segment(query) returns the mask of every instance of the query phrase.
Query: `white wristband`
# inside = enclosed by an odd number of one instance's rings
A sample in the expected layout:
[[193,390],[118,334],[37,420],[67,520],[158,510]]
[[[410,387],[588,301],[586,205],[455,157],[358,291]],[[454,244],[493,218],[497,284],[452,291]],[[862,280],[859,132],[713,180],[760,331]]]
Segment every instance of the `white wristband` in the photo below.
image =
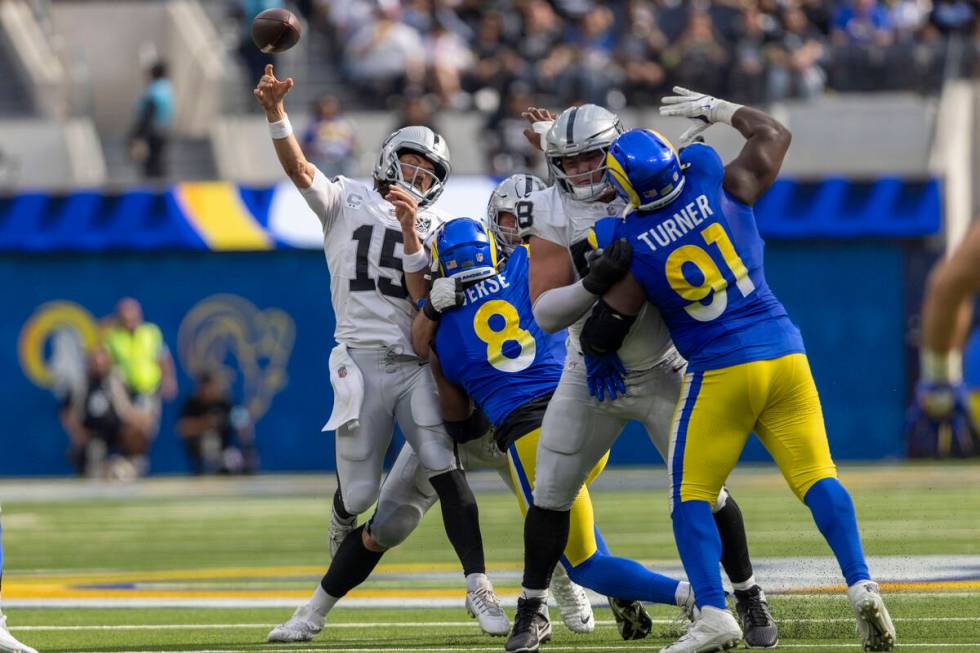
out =
[[273,140],[280,140],[289,137],[293,132],[288,116],[287,114],[283,119],[276,122],[270,122],[269,125],[270,134]]
[[713,108],[711,117],[713,122],[722,122],[731,125],[734,114],[744,106],[723,100],[716,100],[715,108]]
[[954,349],[946,353],[940,353],[924,348],[920,351],[920,360],[921,374],[924,380],[931,382],[949,383],[956,384],[962,382],[962,353]]
[[403,260],[403,271],[407,273],[416,273],[425,270],[428,266],[428,257],[424,248],[420,248],[419,250],[413,253],[404,255]]

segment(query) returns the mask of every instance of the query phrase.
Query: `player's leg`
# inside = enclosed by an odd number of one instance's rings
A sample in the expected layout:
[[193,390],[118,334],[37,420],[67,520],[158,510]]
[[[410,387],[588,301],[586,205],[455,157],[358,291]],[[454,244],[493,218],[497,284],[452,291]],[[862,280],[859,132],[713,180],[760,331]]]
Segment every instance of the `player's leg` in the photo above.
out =
[[718,370],[686,373],[672,424],[670,446],[667,459],[671,487],[670,501],[675,541],[684,567],[694,591],[700,616],[688,633],[664,650],[669,653],[696,653],[734,645],[742,636],[741,629],[727,609],[719,568],[722,551],[721,538],[711,511],[725,481],[736,462],[755,420],[754,381],[748,364]]
[[[712,512],[722,543],[721,563],[735,591],[736,609],[743,632],[746,645],[751,648],[772,648],[778,643],[778,627],[770,612],[765,593],[755,580],[747,540],[743,517],[739,507],[727,488],[723,488],[713,505]],[[647,372],[628,376],[628,394],[625,404],[643,424],[653,444],[666,460],[674,411],[680,391],[686,366],[678,354],[678,359],[668,360]]]
[[758,435],[776,462],[794,493],[807,505],[817,526],[835,555],[848,586],[848,593],[855,611],[861,636],[867,650],[891,650],[895,641],[895,630],[878,590],[877,584],[872,581],[863,552],[853,502],[838,478],[830,452],[817,390],[805,355],[797,354],[766,362],[773,367],[773,385],[769,399],[756,427]]
[[477,617],[484,632],[494,635],[505,635],[510,629],[509,623],[493,591],[492,584],[487,576],[477,502],[456,457],[455,445],[445,429],[439,409],[435,383],[429,367],[410,363],[401,367],[401,389],[395,405],[396,419],[407,441],[415,451],[432,487],[438,496],[446,533],[461,563],[467,584],[467,606]]
[[[36,650],[21,643],[8,631],[6,624],[6,617],[0,608],[0,653],[37,653]],[[0,525],[0,595],[2,595],[3,557],[2,534],[2,525]]]

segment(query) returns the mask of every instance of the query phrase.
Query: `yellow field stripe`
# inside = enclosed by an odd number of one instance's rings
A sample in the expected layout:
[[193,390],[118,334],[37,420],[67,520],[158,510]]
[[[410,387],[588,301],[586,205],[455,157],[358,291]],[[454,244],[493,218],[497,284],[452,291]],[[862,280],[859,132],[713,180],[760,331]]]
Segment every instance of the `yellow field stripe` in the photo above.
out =
[[267,234],[258,224],[242,202],[235,185],[225,182],[186,182],[177,185],[174,190],[175,195],[189,221],[196,229],[207,244],[214,250],[263,250],[272,248],[272,244]]
[[[948,590],[954,591],[963,590],[980,589],[980,580],[952,580],[948,581],[914,581],[892,582],[879,582],[881,592],[943,591]],[[846,592],[846,585],[838,585],[810,587],[790,590],[784,593],[795,594],[832,594]]]

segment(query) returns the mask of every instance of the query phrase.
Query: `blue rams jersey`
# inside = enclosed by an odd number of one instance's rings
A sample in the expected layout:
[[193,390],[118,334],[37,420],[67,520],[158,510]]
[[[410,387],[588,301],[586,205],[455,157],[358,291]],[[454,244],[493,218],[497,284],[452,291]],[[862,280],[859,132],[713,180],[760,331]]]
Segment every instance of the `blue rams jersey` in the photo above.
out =
[[963,371],[964,384],[972,391],[980,391],[980,325],[974,328],[964,352]]
[[464,305],[444,314],[440,321],[434,344],[445,379],[462,387],[476,403],[495,427],[499,427],[515,409],[531,400],[553,392],[561,376],[562,364],[554,353],[554,337],[544,333],[534,320],[528,288],[528,248],[523,246],[515,249],[500,273],[466,287]]
[[731,196],[722,187],[724,167],[719,155],[707,145],[695,144],[683,149],[680,156],[686,179],[682,193],[675,200],[657,211],[634,211],[616,228],[616,238],[628,237],[634,251],[631,271],[643,288],[648,300],[659,308],[677,349],[689,361],[689,371],[715,369],[804,352],[802,336],[766,283],[763,268],[763,239],[759,236],[752,208]]

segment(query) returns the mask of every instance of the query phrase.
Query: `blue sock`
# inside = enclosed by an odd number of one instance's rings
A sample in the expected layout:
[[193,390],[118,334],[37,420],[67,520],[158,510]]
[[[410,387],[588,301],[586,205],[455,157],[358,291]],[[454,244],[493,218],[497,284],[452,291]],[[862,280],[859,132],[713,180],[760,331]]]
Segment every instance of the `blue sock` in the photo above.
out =
[[636,561],[610,555],[604,543],[596,530],[598,550],[589,559],[572,568],[563,554],[561,561],[573,581],[602,595],[625,600],[639,600],[670,605],[675,605],[675,593],[680,581],[655,573]]
[[852,500],[843,485],[835,478],[825,478],[813,485],[804,497],[804,502],[810,509],[815,523],[834,553],[848,586],[863,580],[870,580],[870,576],[862,548]]
[[604,541],[598,528],[598,526],[594,526],[594,533],[598,552],[604,555],[610,555],[610,551],[608,547]]
[[720,565],[722,545],[719,533],[711,511],[712,504],[706,501],[692,500],[675,504],[672,517],[675,540],[683,565],[695,594],[697,607],[701,608],[708,606],[726,609],[725,596],[720,573]]

